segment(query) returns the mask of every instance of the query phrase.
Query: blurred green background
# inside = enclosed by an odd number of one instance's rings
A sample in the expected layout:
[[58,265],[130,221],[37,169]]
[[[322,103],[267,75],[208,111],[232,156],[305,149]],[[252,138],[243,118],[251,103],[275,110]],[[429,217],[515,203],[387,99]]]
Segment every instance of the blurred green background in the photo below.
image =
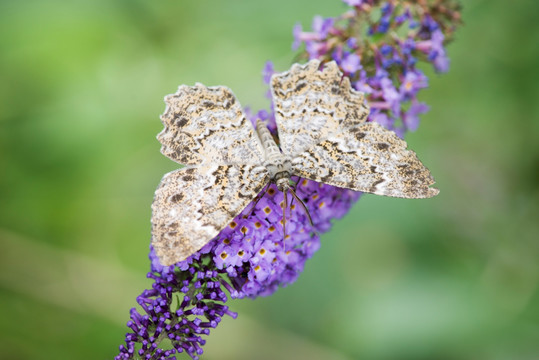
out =
[[[182,84],[228,85],[243,103],[259,108],[268,106],[260,73],[266,60],[274,60],[278,70],[286,70],[293,60],[291,28],[297,21],[308,27],[314,14],[337,16],[347,7],[339,0],[210,1],[181,0],[1,1],[0,8],[0,293],[2,309],[0,320],[0,346],[3,359],[109,359],[117,355],[136,296],[152,283],[145,279],[150,231],[150,209],[153,193],[162,175],[177,166],[160,154],[156,134],[163,128],[158,118],[164,109],[163,97]],[[441,194],[432,200],[416,201],[366,196],[322,238],[322,247],[296,283],[265,299],[231,301],[232,309],[240,314],[238,320],[225,319],[207,340],[205,359],[363,359],[428,360],[539,359],[539,228],[538,224],[539,110],[539,3],[534,1],[464,0],[463,25],[449,51],[452,61],[450,73],[440,76],[430,72],[430,87],[419,96],[433,108],[423,119],[419,131],[406,138],[435,175]]]

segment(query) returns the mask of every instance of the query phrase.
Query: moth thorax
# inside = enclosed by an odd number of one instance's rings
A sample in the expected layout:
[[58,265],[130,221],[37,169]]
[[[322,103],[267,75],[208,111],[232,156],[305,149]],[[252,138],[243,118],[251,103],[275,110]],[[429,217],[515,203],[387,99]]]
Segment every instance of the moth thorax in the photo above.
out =
[[291,163],[289,159],[285,157],[281,154],[276,154],[269,157],[264,163],[264,165],[267,169],[272,180],[275,182],[280,178],[286,177],[288,180],[290,177]]
[[290,175],[287,171],[283,171],[276,174],[274,180],[277,187],[279,191],[283,192],[287,190],[290,186]]

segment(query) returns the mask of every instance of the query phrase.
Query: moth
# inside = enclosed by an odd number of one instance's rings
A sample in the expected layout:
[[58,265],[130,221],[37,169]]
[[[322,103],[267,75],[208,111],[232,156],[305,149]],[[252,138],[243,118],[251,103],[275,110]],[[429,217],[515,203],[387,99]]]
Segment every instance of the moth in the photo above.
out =
[[430,186],[435,182],[429,171],[418,159],[415,153],[407,148],[407,144],[393,132],[374,122],[367,122],[368,109],[362,93],[353,89],[348,78],[343,76],[335,62],[324,63],[322,71],[319,60],[312,60],[304,65],[294,64],[289,71],[272,75],[271,90],[278,133],[278,146],[265,124],[260,119],[254,128],[230,89],[222,86],[206,87],[199,83],[194,86],[181,85],[176,93],[165,97],[166,109],[161,118],[165,128],[158,135],[162,154],[185,167],[166,174],[157,188],[152,206],[152,245],[162,264],[168,266],[185,259],[200,249],[211,240],[254,200],[268,184],[274,183],[286,196],[289,191],[297,199],[290,184],[291,175],[339,187],[380,195],[404,198],[428,198],[438,194],[439,190]]

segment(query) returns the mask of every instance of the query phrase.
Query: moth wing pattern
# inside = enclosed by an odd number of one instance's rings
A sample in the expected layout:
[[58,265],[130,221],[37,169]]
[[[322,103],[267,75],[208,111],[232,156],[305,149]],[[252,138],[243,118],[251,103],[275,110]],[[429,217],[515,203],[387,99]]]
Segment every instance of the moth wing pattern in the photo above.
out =
[[440,190],[430,187],[435,182],[429,171],[420,161],[412,150],[407,150],[407,144],[393,132],[374,122],[370,122],[359,125],[352,126],[330,136],[325,140],[292,159],[292,173],[298,176],[339,187],[386,196],[405,198],[429,198],[438,194]]
[[261,164],[264,159],[264,151],[251,123],[246,117],[240,104],[230,89],[222,86],[208,87],[200,84],[193,86],[181,85],[176,93],[165,96],[166,110],[160,117],[165,128],[156,136],[162,145],[161,152],[175,162],[185,165],[198,165],[210,162],[214,164]]
[[364,95],[350,86],[349,78],[344,76],[334,61],[326,63],[322,71],[319,70],[320,60],[312,60],[304,65],[294,64],[289,71],[273,75],[271,82],[275,116],[278,128],[280,146],[284,154],[293,157],[314,146],[344,126],[351,126],[365,122],[368,114],[368,108],[364,101]]
[[171,265],[183,260],[200,249],[211,240],[237,216],[256,196],[269,181],[269,175],[265,167],[252,165],[203,165],[195,167],[186,167],[166,174],[157,188],[152,206],[152,245],[162,264],[166,266]]

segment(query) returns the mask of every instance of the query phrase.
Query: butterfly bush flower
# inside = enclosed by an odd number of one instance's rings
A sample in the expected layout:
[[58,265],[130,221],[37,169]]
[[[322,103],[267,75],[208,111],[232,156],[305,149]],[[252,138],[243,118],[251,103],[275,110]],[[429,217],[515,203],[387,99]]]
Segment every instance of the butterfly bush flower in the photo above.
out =
[[[144,291],[137,298],[138,307],[131,309],[125,341],[115,359],[175,359],[175,354],[184,353],[197,360],[211,328],[217,327],[223,316],[237,317],[225,304],[229,298],[253,298],[270,295],[280,287],[293,283],[302,271],[306,262],[320,247],[319,235],[329,230],[333,220],[343,217],[362,194],[353,191],[294,177],[296,194],[305,204],[312,218],[312,228],[307,215],[298,202],[288,198],[288,204],[283,204],[284,195],[272,184],[254,207],[250,205],[240,214],[213,240],[192,256],[172,266],[162,266],[152,248],[150,252],[151,269],[147,276],[153,280],[152,288]],[[428,86],[428,78],[418,65],[429,62],[437,72],[448,72],[449,60],[444,46],[452,39],[455,28],[460,22],[459,4],[453,0],[414,1],[342,0],[350,7],[343,15],[333,18],[314,17],[311,31],[304,31],[299,23],[293,27],[293,50],[303,47],[298,56],[299,60],[318,59],[323,62],[335,60],[345,76],[349,77],[355,89],[365,93],[371,109],[368,121],[374,121],[403,136],[406,131],[415,131],[419,125],[419,115],[428,111],[429,107],[418,100],[418,92]],[[244,113],[255,123],[258,118],[264,120],[273,134],[278,135],[273,111],[262,110],[254,112],[246,108]],[[268,85],[275,69],[269,61],[263,68],[263,80]],[[282,222],[283,206],[286,210],[286,225]],[[267,97],[272,99],[268,89]]]
[[349,77],[357,90],[365,92],[371,109],[369,121],[376,121],[402,136],[405,131],[415,131],[419,123],[419,114],[428,111],[428,107],[417,100],[418,91],[428,86],[427,77],[417,65],[421,63],[430,63],[436,72],[445,72],[449,70],[449,59],[444,45],[452,39],[456,25],[460,23],[460,7],[457,1],[404,1],[344,0],[349,5],[353,6],[353,10],[331,20],[332,27],[321,31],[319,26],[313,26],[311,31],[294,32],[295,43],[298,47],[303,43],[305,50],[300,54],[299,59],[308,59],[317,58],[324,61],[336,60],[345,74]]

